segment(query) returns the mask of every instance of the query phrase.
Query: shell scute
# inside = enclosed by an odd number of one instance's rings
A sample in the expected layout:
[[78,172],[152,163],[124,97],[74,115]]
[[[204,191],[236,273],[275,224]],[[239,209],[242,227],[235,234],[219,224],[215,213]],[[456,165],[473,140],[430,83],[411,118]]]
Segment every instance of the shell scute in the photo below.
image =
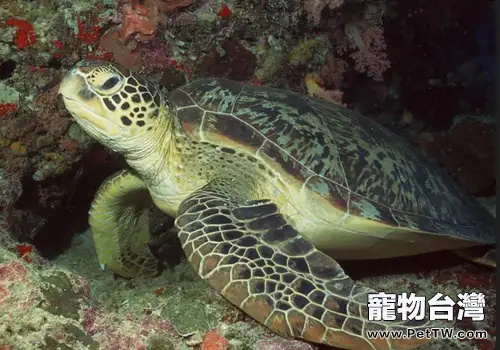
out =
[[283,171],[293,176],[301,181],[305,181],[308,177],[316,175],[314,172],[306,168],[297,160],[292,157],[288,154],[283,152],[278,148],[273,145],[274,144],[265,140],[264,141],[259,149],[256,150],[256,155],[266,162],[276,163],[279,164]]
[[346,188],[337,184],[317,175],[314,175],[307,178],[303,186],[303,189],[315,194],[323,197],[331,203],[338,208],[348,208],[349,197],[351,192]]
[[334,146],[327,140],[324,130],[324,123],[307,101],[303,100],[301,96],[293,93],[272,89],[265,89],[249,86],[240,94],[240,98],[236,103],[234,110],[234,116],[258,129],[268,143],[259,152],[260,156],[265,155],[274,160],[288,173],[304,181],[312,174],[317,174],[342,185],[346,185],[345,179],[340,162],[340,158]]
[[354,192],[350,192],[348,204],[348,214],[353,216],[357,216],[383,223],[393,226],[398,227],[399,225],[397,221],[394,217],[390,208],[382,205],[375,201],[366,198]]
[[238,98],[239,92],[243,87],[231,81],[222,79],[220,80],[210,79],[196,82],[186,85],[179,89],[174,91],[172,99],[176,101],[176,105],[183,106],[185,105],[181,103],[177,103],[177,92],[184,92],[192,101],[186,105],[195,104],[200,108],[207,111],[216,111],[220,113],[231,113],[233,107]]

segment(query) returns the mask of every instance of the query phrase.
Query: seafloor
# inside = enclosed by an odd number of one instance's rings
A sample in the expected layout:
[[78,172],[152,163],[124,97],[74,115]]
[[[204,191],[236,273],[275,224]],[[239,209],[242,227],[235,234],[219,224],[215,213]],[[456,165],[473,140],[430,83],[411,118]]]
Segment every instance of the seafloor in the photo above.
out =
[[[493,53],[493,0],[462,1],[446,0],[401,1],[397,0],[67,0],[14,1],[0,0],[0,350],[103,349],[196,349],[209,350],[232,349],[288,350],[316,348],[308,343],[278,338],[230,305],[200,280],[186,263],[174,236],[168,269],[157,279],[126,281],[99,269],[88,229],[88,208],[97,188],[106,177],[123,166],[123,160],[89,138],[71,118],[56,96],[61,76],[77,62],[85,58],[115,61],[145,75],[169,90],[200,77],[223,77],[251,84],[278,87],[321,98],[357,110],[404,137],[449,173],[468,195],[481,199],[490,210],[496,191],[493,106],[495,99]],[[491,269],[466,262],[447,252],[422,256],[382,261],[341,262],[348,274],[378,289],[393,292],[414,292],[431,296],[439,292],[453,297],[466,290],[486,293],[485,321],[477,323],[458,321],[452,326],[462,329],[486,329],[490,339],[469,341],[436,341],[422,349],[494,349],[496,337],[495,275]]]
[[[130,281],[118,278],[100,269],[94,253],[91,235],[88,231],[75,237],[71,249],[50,262],[30,252],[30,264],[3,249],[0,254],[0,350],[111,349],[190,349],[213,350],[229,349],[242,350],[286,350],[327,349],[299,341],[287,340],[275,336],[226,302],[195,274],[193,269],[183,260],[168,269],[159,278]],[[456,293],[464,291],[480,291],[486,295],[485,322],[459,322],[442,325],[459,329],[486,329],[491,339],[468,341],[446,340],[435,341],[421,348],[431,350],[466,349],[494,349],[495,337],[495,293],[493,272],[484,267],[465,263],[447,252],[418,257],[374,262],[345,263],[346,272],[377,289],[396,293],[411,292],[430,297],[439,292],[456,299]]]

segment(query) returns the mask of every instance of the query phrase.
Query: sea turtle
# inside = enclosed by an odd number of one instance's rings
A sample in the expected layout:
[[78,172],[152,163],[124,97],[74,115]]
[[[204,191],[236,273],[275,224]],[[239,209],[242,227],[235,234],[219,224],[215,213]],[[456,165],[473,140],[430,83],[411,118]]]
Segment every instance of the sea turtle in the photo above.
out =
[[429,320],[368,321],[367,295],[376,291],[350,279],[334,259],[384,258],[494,243],[494,220],[462,193],[450,179],[398,137],[371,120],[347,108],[285,90],[248,85],[224,79],[205,79],[192,82],[167,94],[156,85],[129,70],[109,62],[85,61],[78,64],[64,76],[59,91],[69,112],[83,129],[102,144],[123,155],[131,168],[111,176],[98,191],[90,211],[90,225],[93,232],[99,262],[119,275],[130,277],[157,274],[157,261],[149,248],[148,209],[150,200],[164,212],[173,217],[184,252],[197,273],[225,298],[277,334],[348,349],[410,349],[425,343],[427,339],[369,339],[366,331],[380,329],[423,329],[430,325]]

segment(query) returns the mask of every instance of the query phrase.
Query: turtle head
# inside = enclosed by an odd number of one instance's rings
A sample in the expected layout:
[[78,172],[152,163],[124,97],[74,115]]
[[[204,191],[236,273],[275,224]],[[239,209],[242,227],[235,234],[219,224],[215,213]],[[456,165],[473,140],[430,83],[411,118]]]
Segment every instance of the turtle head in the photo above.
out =
[[106,61],[84,61],[79,63],[65,75],[60,85],[59,92],[62,96],[65,106],[82,128],[98,141],[116,151],[123,153],[134,152],[134,147],[140,146],[139,140],[147,139],[148,135],[156,128],[163,104],[164,99],[157,86],[134,74],[128,69]]

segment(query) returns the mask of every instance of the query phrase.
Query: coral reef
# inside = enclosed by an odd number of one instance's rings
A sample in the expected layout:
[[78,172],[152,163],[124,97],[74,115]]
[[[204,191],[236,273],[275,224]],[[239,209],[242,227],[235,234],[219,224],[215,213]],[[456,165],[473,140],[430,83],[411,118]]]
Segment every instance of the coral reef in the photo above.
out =
[[[316,349],[310,344],[275,337],[229,305],[197,278],[184,261],[171,267],[159,279],[143,281],[122,281],[98,270],[88,234],[79,234],[87,228],[88,206],[102,180],[124,165],[122,160],[91,140],[59,104],[57,92],[61,75],[82,58],[110,60],[145,74],[168,90],[200,77],[223,77],[253,84],[280,87],[322,98],[360,111],[414,143],[447,170],[470,195],[488,197],[495,193],[492,110],[494,99],[491,59],[493,55],[491,1],[461,2],[423,0],[419,2],[355,0],[152,0],[18,1],[0,0],[0,349],[191,349]],[[485,322],[473,326],[490,330],[492,339],[461,343],[448,341],[443,347],[491,349],[494,338],[494,276],[488,271],[444,255],[433,255],[401,264],[400,272],[382,262],[370,265],[370,277],[362,273],[366,266],[346,263],[347,272],[379,288],[396,291],[417,291],[430,295],[438,291],[452,294],[462,289],[479,289],[487,293],[489,314]],[[469,329],[474,325],[459,323],[458,328]],[[414,272],[412,267],[419,265],[423,271]]]
[[[2,169],[0,169],[0,225],[3,229],[7,229],[12,223],[12,215],[14,203],[18,200],[21,195],[22,191],[22,186],[20,180]],[[1,237],[0,242],[1,244]]]
[[[30,253],[32,258],[29,263],[16,253],[14,241],[10,246],[12,251],[0,247],[0,348],[16,350],[59,349],[183,349],[196,348],[208,350],[223,349],[248,350],[320,350],[321,348],[299,341],[278,338],[231,306],[198,277],[185,260],[168,268],[162,276],[153,279],[130,281],[116,278],[98,268],[90,232],[76,237],[69,251],[50,262],[39,257],[35,250]],[[447,340],[427,345],[426,350],[451,349],[492,349],[495,338],[495,274],[483,268],[465,263],[457,265],[454,256],[440,254],[440,262],[436,265],[436,259],[431,257],[403,258],[395,265],[393,261],[379,263],[377,267],[368,273],[364,263],[345,262],[346,269],[352,275],[377,288],[394,292],[415,292],[429,297],[438,292],[453,296],[459,291],[480,291],[486,294],[487,310],[484,322],[457,321],[456,327],[460,329],[486,329],[492,338],[462,342]]]

